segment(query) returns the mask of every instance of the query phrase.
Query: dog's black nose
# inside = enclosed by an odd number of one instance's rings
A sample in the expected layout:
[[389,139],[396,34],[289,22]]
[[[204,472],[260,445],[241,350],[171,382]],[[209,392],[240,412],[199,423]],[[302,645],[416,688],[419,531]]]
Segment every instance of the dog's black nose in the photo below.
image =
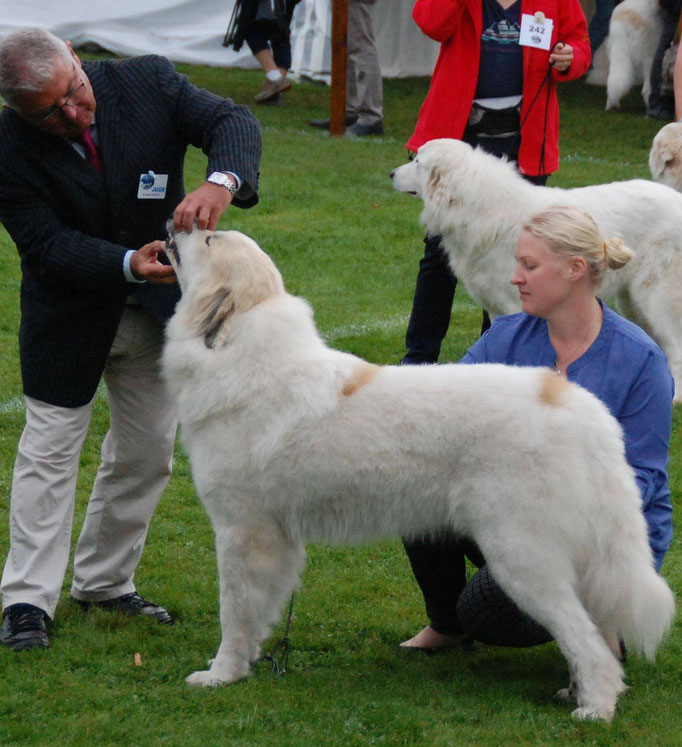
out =
[[395,171],[395,169],[391,170],[391,171],[389,175],[391,179],[393,179]]

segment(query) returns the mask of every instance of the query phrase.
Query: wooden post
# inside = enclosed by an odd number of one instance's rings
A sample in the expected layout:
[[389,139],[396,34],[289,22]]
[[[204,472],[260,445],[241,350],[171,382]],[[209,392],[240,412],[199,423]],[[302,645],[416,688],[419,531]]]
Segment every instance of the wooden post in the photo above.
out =
[[330,135],[335,136],[342,136],[345,130],[346,89],[347,69],[347,40],[348,18],[348,0],[332,0],[332,30],[331,49],[332,55],[331,74]]

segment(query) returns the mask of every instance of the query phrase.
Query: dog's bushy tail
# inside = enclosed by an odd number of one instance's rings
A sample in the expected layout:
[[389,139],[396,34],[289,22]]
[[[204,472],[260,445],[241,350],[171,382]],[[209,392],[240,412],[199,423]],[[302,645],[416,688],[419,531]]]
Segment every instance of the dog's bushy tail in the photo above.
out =
[[622,496],[623,482],[619,483],[621,495],[624,499],[621,512],[614,516],[610,527],[604,526],[603,542],[598,542],[594,555],[590,560],[587,576],[585,604],[604,637],[618,635],[629,649],[653,661],[657,649],[671,626],[675,613],[675,602],[673,594],[664,579],[656,572],[647,537],[646,523],[639,506],[640,496],[634,480],[630,477],[628,488],[632,485],[633,495]]

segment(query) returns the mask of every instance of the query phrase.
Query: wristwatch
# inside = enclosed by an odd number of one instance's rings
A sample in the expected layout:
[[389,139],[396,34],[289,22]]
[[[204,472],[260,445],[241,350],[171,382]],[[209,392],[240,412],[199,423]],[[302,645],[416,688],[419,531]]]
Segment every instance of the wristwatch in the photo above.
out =
[[238,187],[235,180],[227,174],[220,172],[213,172],[208,176],[207,181],[224,187],[229,191],[232,197],[234,197],[238,191]]

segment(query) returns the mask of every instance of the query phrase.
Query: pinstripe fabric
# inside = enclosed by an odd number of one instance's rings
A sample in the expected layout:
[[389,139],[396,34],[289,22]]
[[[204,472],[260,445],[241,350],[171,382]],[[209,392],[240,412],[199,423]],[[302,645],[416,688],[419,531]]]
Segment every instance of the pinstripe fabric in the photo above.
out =
[[[165,236],[165,223],[184,196],[183,163],[188,144],[201,148],[208,157],[208,172],[217,170],[237,172],[244,182],[233,203],[244,208],[255,204],[261,146],[260,125],[246,108],[193,86],[162,57],[149,56],[117,61],[84,62],[83,67],[92,84],[97,102],[96,122],[104,175],[100,175],[63,140],[36,130],[6,108],[0,115],[0,218],[17,246],[22,264],[20,352],[24,392],[31,397],[59,406],[74,407],[87,403],[95,393],[130,288],[121,268],[124,252]],[[168,319],[178,297],[176,287],[146,284],[133,286],[137,299],[161,320]],[[165,200],[137,200],[139,176],[149,171],[169,175]]]

